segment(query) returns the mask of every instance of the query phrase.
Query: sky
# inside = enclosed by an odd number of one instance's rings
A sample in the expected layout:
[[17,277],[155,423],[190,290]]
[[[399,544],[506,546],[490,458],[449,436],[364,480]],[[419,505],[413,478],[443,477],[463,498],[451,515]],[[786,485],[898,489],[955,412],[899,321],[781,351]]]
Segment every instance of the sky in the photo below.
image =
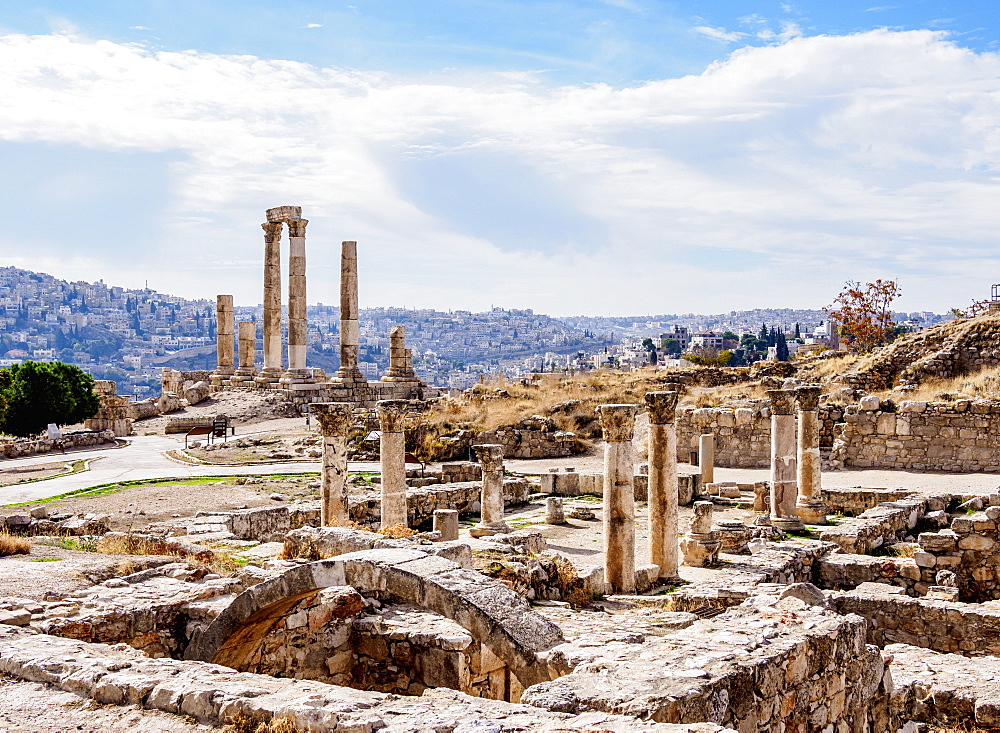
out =
[[846,280],[898,279],[901,310],[943,312],[985,296],[1000,277],[1000,6],[989,1],[810,2],[599,0],[371,0],[51,2],[0,1],[0,204],[6,213],[0,232],[0,264],[197,298],[232,292],[240,305],[261,302],[264,209],[299,204],[307,220],[308,301],[338,303],[340,241],[358,240],[361,305],[447,309],[530,308],[554,315],[612,315],[727,311],[763,307],[819,308],[830,303]]

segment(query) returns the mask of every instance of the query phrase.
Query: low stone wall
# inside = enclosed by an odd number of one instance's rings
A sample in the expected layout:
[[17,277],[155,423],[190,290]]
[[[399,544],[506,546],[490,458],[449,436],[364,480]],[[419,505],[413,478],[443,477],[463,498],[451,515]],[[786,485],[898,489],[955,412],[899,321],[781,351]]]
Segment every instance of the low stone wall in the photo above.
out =
[[961,600],[979,602],[1000,598],[1000,531],[997,520],[1000,520],[1000,507],[995,506],[965,517],[957,517],[951,521],[950,529],[922,533],[916,538],[921,550],[914,555],[914,561],[920,569],[922,583],[934,586],[937,573],[943,570],[955,573]]
[[565,457],[580,452],[580,442],[575,433],[560,431],[553,420],[539,415],[524,419],[515,425],[500,426],[494,430],[482,432],[476,435],[473,444],[498,444],[504,446],[504,457],[521,459]]
[[[559,496],[579,496],[584,495],[603,496],[604,476],[600,473],[578,473],[573,469],[563,469],[541,474],[539,492]],[[700,474],[678,473],[678,501],[680,505],[689,505],[701,491]],[[634,489],[634,497],[636,501],[648,501],[648,475],[643,473],[633,475]]]
[[997,683],[1000,678],[1000,660],[978,658],[974,660],[955,654],[937,653],[903,644],[891,644],[884,649],[884,656],[890,661],[893,686],[890,703],[892,730],[898,730],[909,721],[930,724],[935,727],[962,729],[994,729],[1000,727],[1000,688]]
[[846,424],[835,445],[833,458],[853,467],[912,469],[957,472],[1000,472],[1000,402],[960,400],[955,402],[902,402],[893,412],[885,409],[863,410],[857,405],[848,406],[844,419]]
[[605,653],[598,649],[565,676],[529,687],[521,698],[522,703],[568,712],[599,711],[637,716],[650,721],[678,723],[709,721],[739,731],[837,731],[889,730],[889,677],[878,649],[866,644],[864,620],[856,616],[839,616],[808,605],[796,598],[757,597],[740,607],[657,638]]
[[892,502],[884,502],[856,517],[845,518],[836,525],[822,530],[820,537],[823,541],[836,543],[846,553],[863,555],[869,554],[875,549],[894,542],[906,534],[917,528],[919,521],[930,511],[941,511],[945,509],[951,497],[914,497]]
[[222,666],[193,661],[148,658],[142,653],[115,645],[93,644],[0,626],[0,672],[13,678],[47,684],[105,705],[135,704],[143,708],[192,717],[204,725],[219,726],[234,723],[239,715],[261,722],[285,718],[298,730],[376,731],[385,727],[385,720],[391,720],[394,730],[453,730],[456,721],[484,721],[478,725],[484,730],[612,730],[623,733],[724,733],[718,725],[660,725],[617,715],[550,712],[526,706],[476,698],[449,689],[429,689],[420,697],[355,690],[307,680],[284,679],[238,672]]
[[16,440],[0,442],[0,459],[7,458],[15,458],[67,449],[86,447],[111,443],[115,443],[115,433],[109,430],[64,433],[60,441],[55,441],[47,439],[37,440]]
[[[252,539],[264,542],[281,541],[290,530],[306,526],[318,526],[320,519],[319,502],[303,502],[286,506],[255,508],[215,513],[235,537],[241,539]],[[480,512],[481,482],[450,483],[407,489],[408,527],[416,528],[433,521],[434,511],[438,509],[456,509],[462,516]],[[350,520],[360,525],[378,527],[381,520],[381,496],[377,491],[365,495],[351,495],[348,502]],[[531,486],[526,480],[508,479],[503,482],[504,506],[527,504]]]
[[910,496],[913,492],[909,489],[848,488],[838,488],[822,487],[822,498],[829,508],[829,515],[841,514],[847,516],[856,516],[885,502],[897,501]]
[[868,641],[879,646],[895,643],[907,644],[939,652],[958,653],[967,656],[1000,656],[1000,609],[986,607],[976,604],[912,598],[904,595],[853,591],[849,593],[831,593],[830,598],[834,608],[842,614],[856,614],[868,620]]

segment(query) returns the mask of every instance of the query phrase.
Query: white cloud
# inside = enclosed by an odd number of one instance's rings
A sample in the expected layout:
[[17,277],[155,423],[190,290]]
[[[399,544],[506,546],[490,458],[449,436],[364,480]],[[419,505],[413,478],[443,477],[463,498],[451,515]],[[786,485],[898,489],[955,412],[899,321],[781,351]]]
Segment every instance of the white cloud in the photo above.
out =
[[707,26],[696,26],[691,29],[697,33],[716,40],[728,42],[736,42],[747,35],[741,32],[731,32],[721,28],[715,28]]
[[[558,313],[716,312],[740,307],[826,304],[846,278],[902,277],[906,309],[944,309],[984,290],[983,274],[997,269],[999,131],[1000,57],[961,49],[938,33],[877,31],[841,37],[793,37],[762,48],[743,48],[697,75],[617,89],[602,85],[549,88],[530,75],[463,75],[460,82],[398,80],[388,75],[241,56],[155,52],[139,47],[61,35],[0,37],[0,141],[79,145],[98,150],[171,152],[169,194],[145,231],[117,231],[113,200],[81,227],[104,227],[108,250],[77,252],[74,234],[34,244],[39,260],[60,276],[120,278],[195,297],[234,291],[239,302],[260,302],[260,220],[269,205],[300,204],[309,220],[310,301],[335,302],[337,243],[350,238],[361,242],[362,298],[367,304],[482,308],[494,304]],[[31,266],[21,244],[2,232],[0,250]]]
[[137,25],[133,26],[128,27],[133,30],[151,30],[151,28],[144,26],[140,25]]
[[314,23],[309,23],[304,27],[308,29],[322,28],[323,26],[322,24]]

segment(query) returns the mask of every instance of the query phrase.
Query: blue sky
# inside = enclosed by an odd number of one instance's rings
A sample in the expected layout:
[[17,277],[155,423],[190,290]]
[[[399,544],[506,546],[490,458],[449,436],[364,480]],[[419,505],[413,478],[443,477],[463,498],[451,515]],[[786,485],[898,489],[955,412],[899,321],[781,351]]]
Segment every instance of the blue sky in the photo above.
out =
[[201,2],[0,3],[0,190],[5,208],[32,213],[9,218],[0,236],[0,263],[42,269],[60,277],[98,279],[203,298],[230,291],[243,303],[260,302],[260,221],[267,206],[301,204],[308,219],[310,301],[336,302],[336,246],[342,238],[360,240],[363,304],[448,308],[529,307],[555,314],[713,311],[762,306],[822,307],[847,279],[900,278],[908,310],[944,310],[984,294],[1000,273],[997,255],[1000,79],[998,12],[993,2],[646,2],[642,0],[523,2]]

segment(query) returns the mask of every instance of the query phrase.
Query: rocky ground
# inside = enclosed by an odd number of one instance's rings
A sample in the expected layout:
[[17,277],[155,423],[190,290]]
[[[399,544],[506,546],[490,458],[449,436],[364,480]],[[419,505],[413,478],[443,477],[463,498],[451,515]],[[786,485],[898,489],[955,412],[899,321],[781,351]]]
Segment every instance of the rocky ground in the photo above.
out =
[[297,407],[284,399],[279,393],[260,391],[228,391],[216,393],[200,403],[177,410],[164,415],[139,420],[134,423],[134,429],[137,434],[154,433],[163,433],[165,426],[170,419],[178,417],[199,417],[215,415],[227,415],[233,425],[240,426],[258,425],[278,420],[288,421],[289,425],[304,425],[304,420]]
[[221,730],[217,727],[199,724],[191,719],[145,709],[132,705],[103,705],[77,695],[32,682],[16,681],[0,675],[0,730],[22,733],[65,733],[69,731],[84,733],[190,733]]
[[45,479],[65,472],[71,469],[72,460],[67,460],[10,467],[0,466],[0,486],[6,486],[24,482]]

